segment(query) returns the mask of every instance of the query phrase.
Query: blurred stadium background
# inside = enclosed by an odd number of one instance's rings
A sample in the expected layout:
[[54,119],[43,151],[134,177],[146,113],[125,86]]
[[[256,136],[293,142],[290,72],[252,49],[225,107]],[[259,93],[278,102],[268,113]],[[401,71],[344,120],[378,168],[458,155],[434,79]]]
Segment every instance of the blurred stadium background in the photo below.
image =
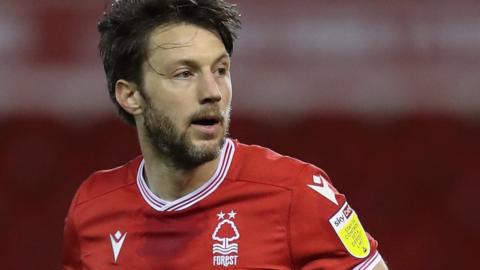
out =
[[[480,269],[480,263],[475,254],[480,240],[478,206],[480,171],[480,4],[477,0],[371,1],[243,0],[237,2],[243,15],[243,27],[234,54],[233,78],[234,88],[232,136],[246,143],[260,144],[316,164],[327,171],[338,188],[345,193],[362,218],[364,225],[380,242],[380,250],[392,269]],[[63,219],[74,192],[82,180],[95,170],[116,166],[139,154],[134,131],[117,119],[106,93],[106,85],[97,49],[96,21],[108,3],[104,0],[63,1],[2,0],[0,4],[0,237],[0,259],[3,269],[59,269]]]

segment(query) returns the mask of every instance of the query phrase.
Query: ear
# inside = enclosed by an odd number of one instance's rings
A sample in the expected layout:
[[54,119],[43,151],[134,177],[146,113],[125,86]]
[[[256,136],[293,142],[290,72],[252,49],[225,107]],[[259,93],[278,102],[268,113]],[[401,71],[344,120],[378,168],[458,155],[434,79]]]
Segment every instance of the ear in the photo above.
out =
[[126,111],[134,116],[142,114],[142,109],[143,99],[141,94],[136,84],[125,80],[117,80],[115,87],[115,93],[116,99],[120,106]]

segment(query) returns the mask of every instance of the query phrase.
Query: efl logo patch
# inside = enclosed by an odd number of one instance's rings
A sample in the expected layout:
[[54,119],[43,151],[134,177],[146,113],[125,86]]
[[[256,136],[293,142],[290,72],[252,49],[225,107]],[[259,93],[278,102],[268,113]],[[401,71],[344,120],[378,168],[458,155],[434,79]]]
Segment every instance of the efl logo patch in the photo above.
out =
[[366,233],[362,226],[358,217],[354,210],[346,202],[340,209],[329,221],[339,237],[341,241],[345,247],[351,255],[357,258],[364,258],[368,256],[370,252],[370,244],[367,237]]

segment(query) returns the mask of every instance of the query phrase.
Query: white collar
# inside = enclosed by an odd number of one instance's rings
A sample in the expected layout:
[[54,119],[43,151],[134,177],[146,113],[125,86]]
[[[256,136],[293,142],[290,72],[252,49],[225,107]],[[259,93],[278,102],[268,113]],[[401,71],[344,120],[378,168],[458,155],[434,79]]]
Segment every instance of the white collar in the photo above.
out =
[[173,201],[167,201],[160,198],[151,191],[146,182],[143,176],[144,164],[144,160],[141,162],[137,172],[137,185],[142,196],[147,203],[153,208],[158,211],[176,211],[183,210],[202,200],[216,190],[224,180],[230,166],[235,150],[234,144],[230,139],[226,139],[225,143],[221,150],[220,159],[214,174],[210,179],[197,189],[186,195]]

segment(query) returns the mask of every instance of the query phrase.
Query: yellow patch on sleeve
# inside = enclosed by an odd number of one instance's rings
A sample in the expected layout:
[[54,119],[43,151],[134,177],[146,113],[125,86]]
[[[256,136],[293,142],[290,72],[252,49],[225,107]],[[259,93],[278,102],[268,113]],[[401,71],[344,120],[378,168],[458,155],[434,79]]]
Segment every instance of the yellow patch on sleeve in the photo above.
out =
[[336,232],[342,243],[351,255],[357,258],[364,258],[368,256],[370,252],[370,244],[368,238],[364,229],[360,222],[359,218],[352,208],[346,202],[335,215],[329,220],[332,226]]

